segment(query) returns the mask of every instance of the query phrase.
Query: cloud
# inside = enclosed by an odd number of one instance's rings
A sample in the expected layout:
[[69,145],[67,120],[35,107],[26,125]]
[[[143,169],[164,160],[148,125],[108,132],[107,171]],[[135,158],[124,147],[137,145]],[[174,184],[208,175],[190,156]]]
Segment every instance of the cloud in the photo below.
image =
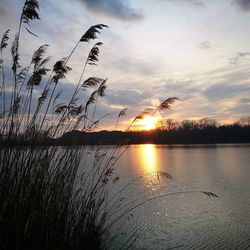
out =
[[12,21],[17,18],[18,14],[18,10],[17,6],[14,5],[11,1],[1,0],[0,1],[0,20],[1,26],[0,28],[5,27],[5,29],[10,28],[16,27],[15,26],[15,22]]
[[242,10],[246,11],[250,11],[250,0],[235,0],[238,5]]
[[108,94],[107,95],[107,99],[110,104],[113,104],[125,106],[136,106],[140,105],[143,101],[148,100],[152,97],[150,93],[137,91],[135,90],[130,90],[126,89],[128,90],[120,90],[118,91],[110,90]]
[[211,101],[218,101],[227,99],[234,98],[243,94],[249,93],[250,95],[250,86],[246,84],[231,84],[219,83],[221,84],[216,84],[207,88],[203,91],[204,96],[210,100]]
[[78,0],[83,3],[84,3],[87,8],[92,11],[98,13],[106,15],[117,18],[122,20],[126,20],[130,21],[139,19],[142,17],[136,10],[131,7],[128,1],[108,0]]
[[236,65],[240,63],[242,60],[243,59],[250,56],[250,52],[238,52],[236,55],[236,56],[229,58],[229,63],[232,64]]
[[110,67],[112,67],[116,69],[119,73],[122,73],[126,72],[126,77],[129,77],[127,76],[132,75],[134,78],[134,74],[144,76],[149,76],[154,74],[155,72],[155,63],[154,65],[150,62],[146,62],[136,57],[132,57],[131,55],[127,54],[126,57],[119,57],[121,56],[112,59],[112,62],[110,62]]
[[176,2],[181,3],[181,2],[185,3],[189,3],[197,6],[204,6],[204,4],[202,0],[165,0],[163,1]]
[[199,46],[200,49],[204,49],[207,50],[211,48],[211,43],[208,41],[204,41],[200,43]]
[[[250,105],[250,98],[243,98],[239,100],[240,105],[241,104],[245,104]],[[250,110],[250,109],[249,108],[249,110]]]
[[228,110],[233,114],[236,114],[242,116],[242,115],[246,116],[244,115],[248,115],[250,114],[249,109],[250,111],[250,104],[249,102],[247,103],[242,104],[240,101],[232,108]]
[[204,6],[204,3],[202,1],[198,0],[182,0],[182,1],[193,4],[199,6]]
[[5,0],[1,0],[0,9],[0,14],[1,16],[7,14],[8,13],[8,9],[9,5],[8,7],[9,3]]
[[200,87],[195,85],[195,83],[189,80],[167,80],[167,81],[164,85],[164,90],[161,90],[161,92],[165,92],[167,91],[171,96],[175,96],[182,100],[183,101],[191,100],[200,94]]

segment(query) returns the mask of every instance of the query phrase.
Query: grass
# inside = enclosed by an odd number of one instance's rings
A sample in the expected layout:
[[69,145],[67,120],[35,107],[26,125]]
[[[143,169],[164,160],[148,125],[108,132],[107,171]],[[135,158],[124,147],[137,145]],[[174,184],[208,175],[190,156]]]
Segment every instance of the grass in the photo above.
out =
[[[96,118],[97,101],[104,96],[107,86],[106,79],[96,77],[84,78],[87,68],[97,64],[100,50],[101,42],[94,43],[88,54],[77,83],[68,100],[63,103],[59,103],[61,92],[58,87],[61,80],[67,77],[71,70],[69,62],[77,47],[96,39],[101,30],[108,27],[102,23],[92,26],[84,33],[71,51],[69,55],[54,63],[52,69],[47,66],[51,59],[47,55],[48,44],[41,45],[33,54],[27,66],[21,66],[21,61],[19,56],[21,47],[20,34],[27,31],[30,35],[37,36],[28,29],[33,20],[39,19],[39,4],[37,0],[26,0],[21,11],[18,29],[11,47],[12,65],[5,65],[5,50],[8,46],[9,38],[9,29],[5,32],[1,41],[1,51],[0,129],[0,249],[92,249],[107,249],[112,243],[112,238],[108,238],[111,227],[127,214],[140,205],[131,203],[125,206],[126,210],[122,213],[118,213],[117,203],[121,193],[130,183],[126,185],[110,198],[110,189],[120,178],[114,174],[114,166],[128,147],[127,142],[101,150],[97,148],[91,151],[87,146],[81,147],[38,146],[42,140],[59,137],[68,131],[79,129],[84,132],[92,130],[106,115]],[[168,109],[177,98],[172,97],[163,102],[154,110],[150,111],[153,116],[156,111]],[[132,239],[136,232],[130,232],[120,247],[126,248],[133,243]],[[149,111],[143,111],[133,120],[128,129],[138,120],[149,114]],[[82,102],[80,98],[82,91],[90,91],[88,98]],[[116,128],[121,117],[125,115],[126,108],[117,115]],[[6,75],[5,69],[11,69],[12,73]]]
[[[99,50],[102,43],[98,42],[93,45],[82,68],[82,72],[69,100],[64,103],[58,103],[61,93],[58,89],[59,82],[67,76],[71,69],[68,65],[69,61],[75,50],[80,44],[88,43],[96,38],[98,33],[107,26],[103,24],[94,25],[83,34],[69,55],[54,63],[52,70],[47,66],[50,59],[46,54],[48,45],[44,44],[35,51],[27,67],[22,67],[19,55],[20,47],[20,34],[27,31],[32,35],[37,36],[27,28],[33,20],[39,19],[39,3],[35,0],[25,0],[20,17],[18,31],[12,44],[11,51],[12,65],[5,65],[5,50],[8,46],[9,30],[4,33],[1,43],[1,102],[0,139],[1,143],[0,154],[0,249],[98,249],[105,248],[103,239],[105,231],[105,219],[107,212],[106,200],[108,183],[117,180],[112,178],[113,161],[118,155],[118,149],[108,154],[101,155],[97,149],[94,153],[91,168],[86,161],[91,152],[85,147],[69,147],[37,146],[43,139],[59,137],[71,129],[91,130],[102,118],[96,118],[96,107],[97,99],[103,97],[107,86],[105,79],[94,77],[83,80],[85,70],[98,62]],[[80,102],[79,98],[80,92],[93,89],[85,102]],[[5,68],[12,70],[12,84],[6,80]]]

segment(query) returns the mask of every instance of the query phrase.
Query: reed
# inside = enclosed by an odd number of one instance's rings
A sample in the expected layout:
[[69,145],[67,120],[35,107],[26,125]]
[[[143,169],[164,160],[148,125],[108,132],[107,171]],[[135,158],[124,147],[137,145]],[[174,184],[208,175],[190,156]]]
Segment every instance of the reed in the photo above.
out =
[[[81,37],[69,55],[54,63],[52,70],[47,66],[51,58],[46,54],[49,45],[45,44],[39,47],[32,55],[28,66],[22,68],[19,53],[21,49],[20,33],[28,31],[32,35],[37,36],[26,27],[30,22],[39,18],[39,3],[35,0],[25,0],[20,17],[18,31],[11,46],[12,66],[5,65],[4,54],[8,46],[9,30],[4,33],[1,43],[1,67],[2,75],[0,97],[1,95],[0,138],[1,143],[0,152],[0,249],[103,249],[104,224],[106,213],[105,200],[107,196],[106,186],[112,179],[112,164],[102,163],[105,155],[99,155],[98,150],[91,154],[93,167],[87,160],[91,153],[87,147],[74,147],[38,146],[49,138],[59,137],[67,131],[79,128],[83,131],[89,131],[98,123],[101,118],[96,118],[96,99],[105,96],[106,80],[94,76],[84,81],[84,73],[88,66],[96,65],[98,61],[100,42],[94,44],[83,66],[81,75],[68,101],[64,103],[58,103],[61,93],[58,89],[61,80],[67,77],[72,68],[67,65],[71,57],[78,46],[96,39],[98,34],[107,25],[101,24],[92,26]],[[78,98],[81,92],[90,88],[94,89],[85,103]],[[6,82],[5,68],[11,68],[13,77],[11,82]],[[11,97],[6,99],[6,90],[12,89],[8,93]],[[101,173],[97,167],[102,164]]]
[[[11,47],[12,65],[5,65],[5,50],[8,46],[9,30],[5,32],[1,41],[1,59],[0,63],[2,75],[0,89],[0,192],[0,249],[99,249],[106,249],[110,244],[109,233],[112,225],[121,219],[127,213],[138,207],[140,204],[130,204],[125,206],[126,210],[120,215],[115,204],[121,193],[129,183],[114,195],[110,197],[110,185],[114,185],[120,178],[114,174],[114,166],[128,147],[126,141],[105,150],[91,149],[86,146],[82,147],[70,147],[46,146],[47,141],[51,138],[59,137],[69,131],[78,129],[84,132],[92,130],[106,115],[96,118],[96,111],[100,98],[104,97],[107,86],[107,79],[92,77],[84,79],[86,69],[97,64],[102,43],[98,42],[94,44],[82,66],[82,71],[69,99],[63,103],[59,102],[62,93],[58,87],[62,79],[66,78],[72,69],[68,64],[77,47],[96,39],[101,30],[109,27],[103,24],[98,24],[90,27],[80,38],[69,54],[56,62],[51,69],[47,65],[52,58],[46,55],[49,45],[43,44],[34,52],[27,66],[22,66],[19,54],[21,47],[20,34],[27,31],[29,35],[37,36],[26,27],[34,20],[39,19],[39,2],[35,0],[26,0],[21,12],[18,29]],[[169,98],[160,105],[153,113],[159,110],[168,109],[177,98]],[[128,235],[122,246],[127,247],[133,243],[132,238],[138,229]],[[12,80],[7,82],[5,68],[12,69]],[[87,92],[88,89],[91,93],[85,101],[80,98],[82,91]],[[125,115],[126,108],[118,114],[115,130],[121,117]],[[128,129],[132,126],[135,121],[144,117],[145,112],[136,117]],[[171,178],[167,173],[158,173],[163,177]]]

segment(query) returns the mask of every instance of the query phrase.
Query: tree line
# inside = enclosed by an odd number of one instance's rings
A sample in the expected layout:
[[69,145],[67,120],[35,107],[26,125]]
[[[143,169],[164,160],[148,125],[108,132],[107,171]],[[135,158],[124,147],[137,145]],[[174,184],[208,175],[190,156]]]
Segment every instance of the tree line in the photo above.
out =
[[[250,143],[250,117],[245,117],[232,124],[221,124],[213,119],[204,118],[196,121],[194,120],[185,120],[178,122],[171,119],[162,120],[158,125],[156,129],[148,131],[139,130],[119,131],[110,131],[104,130],[96,132],[90,132],[74,130],[67,132],[58,138],[53,138],[44,136],[44,132],[36,136],[40,139],[36,142],[41,145],[102,145],[137,144],[144,144],[148,143],[161,144],[202,144],[225,143]],[[18,139],[20,145],[28,145],[31,143],[26,140],[21,135]],[[7,145],[13,143],[9,140],[7,141],[2,139],[1,145]],[[15,145],[18,143],[15,140]]]
[[160,144],[193,144],[201,143],[199,144],[220,143],[250,143],[250,117],[245,117],[232,124],[219,124],[216,120],[204,118],[197,121],[190,120],[186,120],[179,122],[169,119],[161,122],[157,129],[149,131],[104,131],[83,133],[79,131],[72,131],[65,134],[59,139],[54,140],[54,143],[62,145],[81,145],[112,144],[124,144],[122,143],[137,144],[151,143]]

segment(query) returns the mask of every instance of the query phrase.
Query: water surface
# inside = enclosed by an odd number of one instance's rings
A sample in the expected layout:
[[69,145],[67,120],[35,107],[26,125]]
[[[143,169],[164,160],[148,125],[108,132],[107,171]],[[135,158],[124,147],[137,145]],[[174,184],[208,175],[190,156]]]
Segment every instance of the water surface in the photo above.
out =
[[[136,233],[131,235],[131,239],[138,238],[131,248],[138,249],[250,249],[250,145],[201,145],[167,146],[147,144],[130,146],[117,164],[117,174],[121,177],[120,186],[130,182],[132,183],[118,196],[126,201],[132,200],[137,204],[148,199],[154,199],[150,202],[146,202],[127,214],[126,219],[122,220],[121,226],[115,229],[121,232],[120,241],[136,229]],[[211,198],[201,193],[187,193],[190,191],[208,191],[217,194],[220,198]],[[173,175],[173,180],[164,177],[159,171]],[[167,196],[168,193],[187,192],[183,194]],[[121,210],[127,205],[124,201]],[[155,200],[155,196],[164,196]]]

